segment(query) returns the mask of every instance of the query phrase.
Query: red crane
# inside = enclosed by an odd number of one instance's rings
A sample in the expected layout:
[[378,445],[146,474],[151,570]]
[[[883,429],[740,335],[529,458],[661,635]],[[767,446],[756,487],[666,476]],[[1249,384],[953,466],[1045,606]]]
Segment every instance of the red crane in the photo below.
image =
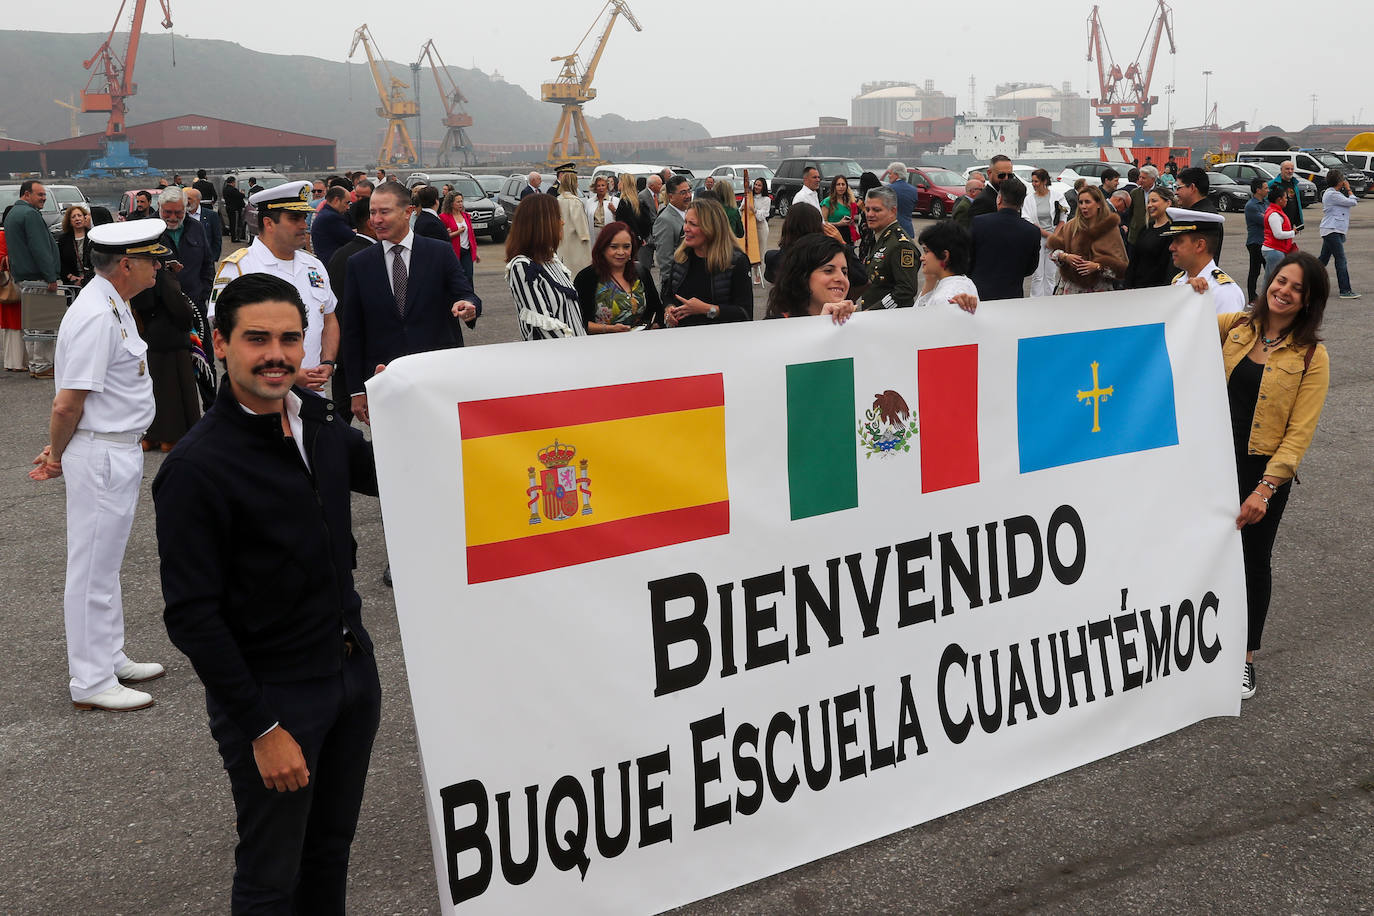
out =
[[[129,27],[128,43],[121,58],[111,46],[129,0],[122,0],[113,25],[105,40],[92,57],[83,63],[84,69],[91,70],[91,76],[86,86],[81,92],[81,110],[85,113],[110,113],[104,135],[109,140],[123,140],[125,136],[126,99],[136,93],[137,89],[133,76],[141,35],[142,24],[147,0],[134,0],[134,7]],[[165,15],[161,24],[164,29],[171,29],[170,0],[158,0]]]
[[[1088,20],[1088,45],[1087,60],[1097,62],[1100,97],[1092,99],[1095,114],[1100,120],[1104,129],[1099,145],[1113,146],[1112,129],[1115,118],[1130,118],[1134,126],[1133,144],[1144,145],[1144,122],[1160,99],[1149,92],[1162,37],[1167,34],[1170,54],[1176,53],[1173,33],[1172,12],[1165,0],[1157,0],[1157,5],[1147,32],[1134,61],[1123,71],[1113,59],[1100,18],[1098,6],[1094,5]],[[1148,59],[1144,53],[1149,45]]]

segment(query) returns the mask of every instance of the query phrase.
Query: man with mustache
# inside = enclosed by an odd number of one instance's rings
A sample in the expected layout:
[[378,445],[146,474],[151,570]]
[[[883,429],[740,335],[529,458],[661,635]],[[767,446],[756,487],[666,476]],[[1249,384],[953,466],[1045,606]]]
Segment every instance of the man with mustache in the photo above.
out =
[[306,307],[292,283],[267,273],[250,273],[229,283],[218,297],[214,349],[226,369],[214,406],[169,454],[153,483],[167,632],[204,681],[210,729],[222,756],[235,804],[238,834],[231,911],[344,914],[348,859],[381,707],[378,673],[353,579],[350,492],[378,494],[372,448],[360,432],[337,420],[329,403],[293,383],[305,354]]

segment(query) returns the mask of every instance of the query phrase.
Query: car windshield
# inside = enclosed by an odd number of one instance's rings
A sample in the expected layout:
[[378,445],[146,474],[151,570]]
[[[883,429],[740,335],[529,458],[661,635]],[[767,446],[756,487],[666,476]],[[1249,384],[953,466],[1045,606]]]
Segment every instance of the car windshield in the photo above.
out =
[[926,170],[925,173],[931,183],[937,186],[944,186],[951,187],[964,185],[965,181],[957,174],[948,170],[937,169],[935,170]]
[[483,189],[487,194],[496,193],[501,187],[505,179],[499,176],[493,176],[489,177],[476,179]]
[[1311,153],[1310,155],[1327,168],[1344,169],[1348,167],[1348,164],[1333,154],[1326,152],[1320,153]]
[[44,209],[60,208],[63,204],[86,203],[85,198],[79,189],[72,187],[59,187],[50,187],[48,200],[49,206]]
[[827,178],[840,175],[857,179],[861,174],[861,169],[855,160],[817,160],[815,164],[823,176]]
[[465,200],[480,199],[486,196],[481,186],[474,179],[466,177],[458,177],[451,181],[441,182],[440,187],[442,190],[442,184],[452,184],[455,190],[464,196]]
[[742,180],[744,171],[748,171],[750,181],[760,178],[770,182],[774,178],[775,174],[771,169],[764,167],[750,167],[746,169],[736,169],[737,174],[735,178]]
[[16,187],[11,189],[0,189],[0,213],[14,204],[19,200],[19,192]]

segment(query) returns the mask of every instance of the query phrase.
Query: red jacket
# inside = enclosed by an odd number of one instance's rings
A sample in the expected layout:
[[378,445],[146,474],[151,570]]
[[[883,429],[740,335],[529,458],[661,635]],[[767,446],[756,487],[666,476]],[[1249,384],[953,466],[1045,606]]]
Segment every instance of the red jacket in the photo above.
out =
[[[470,217],[465,210],[462,215],[466,226],[466,238],[468,242],[468,250],[474,263],[480,262],[475,243],[475,237]],[[441,219],[451,233],[458,229],[457,220],[451,213],[441,214]],[[463,249],[460,244],[460,236],[454,236],[449,237],[455,253],[461,261]]]

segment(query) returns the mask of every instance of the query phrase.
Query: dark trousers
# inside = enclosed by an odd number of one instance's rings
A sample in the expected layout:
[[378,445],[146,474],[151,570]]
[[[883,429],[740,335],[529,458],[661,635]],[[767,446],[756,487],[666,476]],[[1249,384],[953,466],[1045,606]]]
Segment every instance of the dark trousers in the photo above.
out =
[[1344,295],[1350,294],[1353,290],[1348,272],[1347,261],[1344,246],[1346,238],[1345,233],[1331,232],[1322,237],[1322,246],[1318,259],[1324,267],[1333,256],[1334,258],[1338,284],[1338,293]]
[[1271,494],[1268,488],[1259,484],[1270,457],[1261,455],[1237,455],[1238,488],[1241,504],[1255,490],[1269,496],[1268,510],[1262,520],[1241,529],[1247,597],[1248,634],[1247,639],[1247,651],[1259,650],[1272,594],[1272,550],[1280,522],[1290,495],[1292,480],[1288,481]]
[[226,209],[226,213],[231,241],[243,241],[244,228],[243,209]]
[[1249,256],[1249,267],[1247,279],[1247,294],[1249,303],[1255,302],[1257,297],[1257,283],[1265,268],[1265,263],[1262,253],[1262,245],[1257,243],[1246,245]]
[[245,736],[212,697],[207,696],[210,725],[229,775],[236,810],[239,841],[236,848],[231,910],[237,914],[344,914],[349,854],[358,819],[372,745],[379,724],[381,691],[374,657],[355,648],[338,675],[293,683],[261,685],[264,697],[280,718],[280,724],[299,743],[309,771],[309,785],[294,792],[279,792],[265,788],[254,758],[250,736]]
[[463,249],[460,258],[460,264],[471,286],[473,284],[474,268],[471,250]]

